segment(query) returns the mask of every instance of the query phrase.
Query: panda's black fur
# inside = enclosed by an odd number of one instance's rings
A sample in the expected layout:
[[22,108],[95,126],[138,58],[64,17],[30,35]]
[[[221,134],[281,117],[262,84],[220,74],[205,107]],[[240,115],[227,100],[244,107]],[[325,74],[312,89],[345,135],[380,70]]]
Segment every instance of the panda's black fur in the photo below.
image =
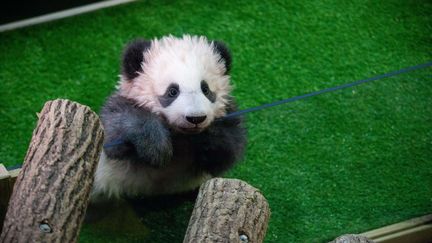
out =
[[[240,159],[243,153],[246,139],[246,134],[243,125],[243,119],[239,117],[217,120],[204,131],[198,134],[184,134],[173,131],[161,118],[144,108],[137,107],[133,101],[119,95],[115,94],[108,98],[108,99],[101,112],[101,119],[105,129],[105,144],[110,144],[116,141],[123,141],[124,143],[114,146],[110,146],[104,150],[108,157],[115,158],[124,159],[136,164],[145,163],[152,166],[157,167],[163,166],[171,160],[181,149],[187,143],[193,150],[189,158],[195,162],[197,172],[204,170],[214,176],[218,176],[223,172],[231,167],[234,163]],[[228,113],[236,111],[234,102],[226,108]]]
[[129,80],[131,80],[138,76],[138,71],[142,71],[141,63],[144,61],[144,57],[143,53],[151,47],[151,42],[143,39],[138,39],[131,42],[127,47],[123,54],[121,69],[122,69],[122,74]]
[[[142,170],[145,175],[151,178],[150,173],[166,170],[167,175],[158,175],[158,178],[170,178],[174,176],[193,178],[204,173],[213,176],[218,176],[230,168],[242,158],[246,143],[246,132],[243,120],[240,116],[227,119],[216,119],[207,127],[198,133],[188,133],[180,132],[167,122],[162,115],[153,112],[147,107],[138,105],[136,101],[122,95],[118,90],[108,98],[101,111],[101,118],[105,131],[105,139],[104,144],[109,144],[122,140],[121,144],[104,148],[105,163],[120,170],[126,168],[134,172]],[[144,40],[138,40],[130,43],[123,54],[122,63],[122,75],[127,82],[131,82],[141,74],[148,70],[143,70],[144,54],[151,47],[152,42]],[[228,74],[231,68],[231,56],[226,46],[221,42],[213,42],[214,51],[218,53],[225,66],[225,74]],[[227,101],[225,108],[227,114],[238,110],[233,97],[225,97]],[[160,194],[164,194],[168,191],[163,181],[157,181],[156,185],[160,184]],[[93,190],[93,198],[99,198],[105,192],[97,188]],[[157,186],[151,190],[151,194],[159,194]],[[167,169],[174,163],[179,163],[171,170]],[[95,185],[105,189],[110,185]],[[185,173],[184,176],[180,176],[175,173]],[[113,195],[116,196],[132,196],[128,195]],[[183,164],[187,169],[182,168]]]

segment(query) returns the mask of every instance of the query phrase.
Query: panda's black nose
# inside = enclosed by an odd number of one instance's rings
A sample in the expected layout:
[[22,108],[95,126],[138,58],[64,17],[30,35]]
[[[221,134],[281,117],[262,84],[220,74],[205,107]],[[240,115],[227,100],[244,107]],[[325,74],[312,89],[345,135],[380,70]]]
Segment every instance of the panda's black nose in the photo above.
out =
[[202,123],[204,120],[205,122],[206,116],[186,116],[186,120],[191,123],[196,124],[196,125]]

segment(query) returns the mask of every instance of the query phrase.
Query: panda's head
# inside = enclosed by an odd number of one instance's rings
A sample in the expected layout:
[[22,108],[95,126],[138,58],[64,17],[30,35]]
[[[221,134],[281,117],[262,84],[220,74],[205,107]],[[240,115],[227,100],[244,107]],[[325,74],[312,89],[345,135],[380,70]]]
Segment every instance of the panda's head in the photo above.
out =
[[220,42],[210,41],[203,37],[185,35],[181,38],[170,36],[151,41],[139,40],[130,43],[125,50],[123,58],[121,79],[119,87],[121,95],[136,101],[137,105],[145,107],[164,118],[170,126],[179,131],[187,133],[196,133],[202,131],[211,124],[214,119],[224,116],[231,88],[228,73],[230,69],[231,59],[228,49]]

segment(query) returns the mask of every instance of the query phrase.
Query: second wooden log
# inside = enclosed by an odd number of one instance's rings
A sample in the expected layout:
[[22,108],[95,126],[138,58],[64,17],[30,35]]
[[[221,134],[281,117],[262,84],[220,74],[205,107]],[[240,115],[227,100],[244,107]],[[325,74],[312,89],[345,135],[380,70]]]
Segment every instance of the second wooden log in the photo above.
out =
[[267,201],[259,190],[240,180],[234,179],[229,179],[215,178],[208,181],[201,186],[183,243],[190,242],[262,242],[265,236],[270,215],[270,209]]

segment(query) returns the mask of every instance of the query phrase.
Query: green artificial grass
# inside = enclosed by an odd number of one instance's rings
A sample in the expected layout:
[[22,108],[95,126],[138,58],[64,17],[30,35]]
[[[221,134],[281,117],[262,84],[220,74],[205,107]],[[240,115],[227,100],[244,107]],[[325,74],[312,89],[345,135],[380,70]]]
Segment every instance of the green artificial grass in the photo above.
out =
[[[124,44],[136,37],[154,38],[169,34],[180,35],[184,33],[198,34],[225,41],[232,50],[233,58],[232,78],[235,88],[234,93],[242,109],[380,74],[432,60],[432,26],[430,20],[432,5],[429,1],[250,1],[144,1],[116,7],[58,21],[0,34],[0,162],[9,166],[22,162],[37,119],[36,114],[48,99],[67,98],[85,104],[98,111],[105,99],[113,90],[118,78],[120,53]],[[225,176],[244,180],[260,189],[269,201],[272,213],[265,242],[325,242],[345,233],[357,233],[425,214],[431,213],[432,193],[432,88],[431,83],[432,69],[428,68],[337,92],[326,94],[247,115],[249,143],[245,159]],[[177,208],[147,213],[141,217],[142,228],[126,220],[106,226],[84,225],[80,237],[80,242],[181,242],[192,208],[191,202]]]

